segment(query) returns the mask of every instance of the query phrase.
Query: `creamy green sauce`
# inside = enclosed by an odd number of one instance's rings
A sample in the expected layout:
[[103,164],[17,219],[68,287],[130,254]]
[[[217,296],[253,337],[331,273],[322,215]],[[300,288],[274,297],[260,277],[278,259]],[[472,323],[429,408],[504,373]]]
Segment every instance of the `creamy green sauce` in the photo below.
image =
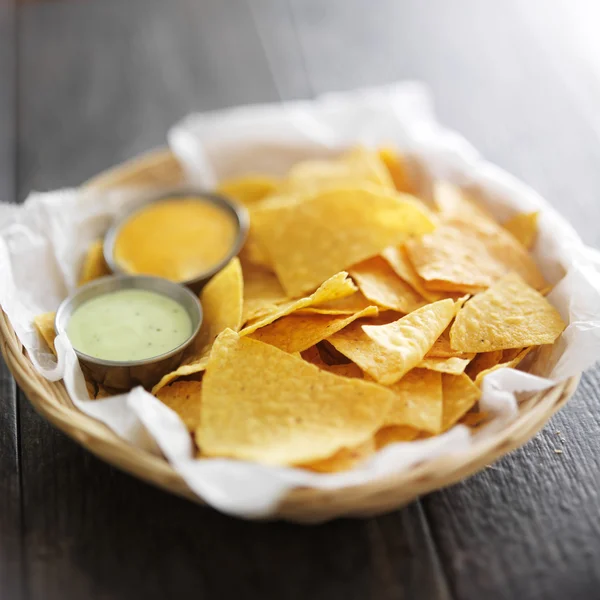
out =
[[115,361],[130,361],[141,360],[157,356],[172,350],[187,340],[192,332],[192,323],[189,314],[179,303],[164,295],[146,290],[126,289],[101,295],[84,303],[74,311],[67,325],[67,334],[75,349],[96,358]]

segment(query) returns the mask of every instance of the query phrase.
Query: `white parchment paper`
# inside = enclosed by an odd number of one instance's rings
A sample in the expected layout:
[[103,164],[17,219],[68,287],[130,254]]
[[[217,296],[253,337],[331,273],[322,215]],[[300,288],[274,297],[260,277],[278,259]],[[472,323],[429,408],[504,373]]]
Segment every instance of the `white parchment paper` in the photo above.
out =
[[[358,143],[368,146],[391,144],[420,158],[433,176],[479,187],[491,211],[503,220],[516,212],[540,210],[540,234],[533,253],[550,283],[557,284],[549,297],[568,324],[548,363],[551,369],[543,377],[509,369],[497,370],[484,380],[482,408],[496,415],[496,420],[476,436],[484,437],[512,418],[518,410],[514,392],[540,390],[552,386],[553,382],[582,372],[600,357],[600,253],[585,247],[569,224],[535,192],[496,167],[484,161],[464,139],[436,123],[428,90],[417,83],[403,84],[325,96],[314,101],[243,108],[189,116],[171,130],[168,143],[183,163],[190,182],[209,188],[224,177],[258,171],[282,176],[293,163],[305,158],[330,155]],[[318,474],[290,468],[278,468],[225,459],[193,460],[191,438],[177,415],[141,388],[109,399],[90,401],[76,356],[68,340],[63,335],[56,340],[58,361],[39,340],[31,321],[36,314],[54,310],[74,287],[85,250],[91,241],[103,235],[117,215],[143,199],[144,193],[136,189],[101,193],[70,189],[46,193],[32,193],[22,206],[0,204],[0,303],[38,370],[51,381],[63,378],[76,407],[103,422],[131,443],[156,453],[162,452],[195,492],[221,511],[250,518],[270,515],[290,488],[301,485],[332,489],[358,484],[395,473],[436,455],[465,451],[477,441],[463,425],[433,439],[389,446],[354,471],[336,474]]]

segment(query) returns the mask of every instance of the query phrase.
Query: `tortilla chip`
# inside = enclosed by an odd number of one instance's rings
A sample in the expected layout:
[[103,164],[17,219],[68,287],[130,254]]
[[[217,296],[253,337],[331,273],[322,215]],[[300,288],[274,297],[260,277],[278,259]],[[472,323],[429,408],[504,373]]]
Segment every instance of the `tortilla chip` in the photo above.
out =
[[365,298],[363,294],[358,291],[353,294],[344,298],[326,302],[296,311],[301,314],[347,315],[356,313],[373,306],[373,303]]
[[466,370],[467,375],[473,380],[475,380],[478,374],[483,371],[487,370],[501,362],[503,358],[503,351],[499,350],[495,350],[493,351],[480,353],[471,361]]
[[481,219],[495,224],[496,221],[492,214],[482,205],[475,200],[467,191],[446,181],[438,181],[434,183],[434,202],[437,207],[441,217],[445,220],[462,220],[466,222],[471,222],[476,219]]
[[450,331],[451,327],[449,326],[440,336],[426,355],[426,358],[448,358],[455,357],[468,360],[470,361],[475,357],[476,353],[463,353],[452,349],[450,343]]
[[375,316],[379,313],[376,307],[369,307],[360,312],[350,315],[292,314],[281,318],[251,334],[252,338],[277,347],[282,350],[291,353],[304,351],[336,332],[342,329],[357,319],[363,317]]
[[352,448],[369,440],[382,423],[394,395],[390,390],[369,382],[336,376],[278,349],[227,330],[219,336],[214,346],[203,382],[202,417],[196,433],[196,439],[204,455],[230,457],[277,465],[305,464],[330,457],[343,448]]
[[52,353],[56,355],[56,351],[54,343],[56,336],[55,326],[54,325],[56,314],[55,312],[49,312],[38,315],[34,317],[34,325],[42,339],[45,341]]
[[363,379],[364,377],[363,371],[355,364],[351,362],[343,364],[328,364],[323,358],[317,346],[314,346],[301,353],[303,359],[320,368],[340,376]]
[[516,368],[521,361],[526,357],[533,348],[534,347],[528,347],[520,350],[518,354],[513,358],[505,362],[504,361],[479,372],[475,379],[475,385],[481,386],[483,380],[486,375],[502,368]]
[[156,395],[158,399],[178,414],[181,419],[189,431],[193,432],[200,424],[201,410],[201,397],[202,383],[198,381],[179,381],[162,388]]
[[[363,333],[372,342],[368,344],[355,344],[354,348],[348,348],[347,343],[340,347],[336,334],[330,338],[330,342],[344,354],[355,362],[377,381],[386,385],[392,385],[421,362],[436,340],[448,325],[455,314],[456,306],[452,300],[446,299],[423,307],[394,322],[384,325],[362,325]],[[341,335],[347,330],[342,330]]]
[[421,369],[413,369],[399,381],[388,388],[394,392],[395,397],[391,404],[385,419],[385,425],[399,425],[406,426],[436,434],[441,431],[443,406],[442,397],[442,373]]
[[439,358],[426,357],[419,363],[418,368],[436,371],[443,373],[458,374],[463,373],[470,361],[467,359],[457,357]]
[[434,302],[445,298],[445,294],[428,290],[425,283],[417,273],[409,259],[405,246],[391,246],[383,250],[382,256],[390,265],[399,277],[407,283],[424,298],[431,302]]
[[386,168],[393,182],[395,188],[399,191],[407,193],[411,193],[413,192],[405,162],[399,153],[393,148],[386,147],[384,148],[380,148],[378,152],[379,158]]
[[476,412],[468,412],[465,416],[460,419],[459,423],[467,426],[474,429],[490,418],[490,413],[483,411],[478,411]]
[[482,220],[475,220],[471,222],[453,221],[418,239],[407,240],[406,246],[410,260],[418,273],[426,282],[426,286],[430,289],[471,293],[487,288],[507,273],[514,271],[521,275],[529,285],[537,289],[545,287],[546,283],[534,261],[520,243],[510,234],[499,226]]
[[279,279],[287,294],[292,297],[301,295],[316,288],[321,282],[342,270],[380,252],[387,246],[400,243],[410,235],[431,231],[434,226],[425,209],[410,197],[372,187],[334,189],[318,193],[298,204],[260,211],[254,214],[253,230],[260,245],[267,251]]
[[82,266],[78,284],[81,286],[95,279],[112,274],[104,258],[103,249],[103,240],[97,240],[90,245],[89,247]]
[[513,273],[506,276],[485,292],[472,298],[458,314],[450,332],[451,347],[456,350],[467,352],[484,352],[553,343],[565,328],[565,324],[556,309],[548,302],[546,298],[525,283],[517,274]]
[[247,175],[240,177],[227,180],[220,183],[217,188],[217,193],[221,194],[248,207],[254,206],[270,194],[276,190],[278,183],[277,179],[261,175]]
[[389,426],[381,429],[376,433],[375,438],[376,449],[378,450],[392,443],[409,442],[418,437],[420,432],[413,428],[406,426]]
[[276,306],[288,300],[289,300],[279,282],[276,275],[271,271],[263,267],[247,262],[243,262],[242,266],[244,293],[242,321],[245,323],[249,320],[257,318],[275,310]]
[[524,213],[516,215],[503,224],[504,228],[512,234],[525,248],[530,249],[533,247],[537,236],[538,228],[538,212],[534,212],[530,213]]
[[356,287],[346,272],[340,272],[323,283],[314,293],[309,296],[295,300],[286,301],[275,307],[272,311],[250,323],[241,331],[241,335],[247,335],[271,323],[280,318],[290,314],[300,309],[332,300],[339,299],[353,294],[357,289]]
[[203,310],[203,318],[200,330],[194,341],[185,351],[181,364],[176,370],[166,374],[152,389],[152,393],[156,395],[160,389],[179,377],[201,372],[206,368],[213,344],[218,335],[226,329],[239,330],[242,324],[243,292],[243,281],[241,265],[237,256],[221,271],[214,276],[205,286],[200,295],[200,299]]
[[466,374],[456,375],[442,374],[443,404],[442,431],[445,431],[451,427],[472,408],[479,399],[481,392],[479,388],[471,380]]
[[376,449],[374,437],[373,437],[353,448],[343,448],[330,457],[325,459],[306,464],[298,465],[299,467],[318,472],[327,473],[349,470],[357,466],[375,453]]
[[426,302],[412,287],[403,281],[383,258],[377,256],[366,260],[352,267],[349,272],[365,297],[381,307],[407,314],[423,306]]

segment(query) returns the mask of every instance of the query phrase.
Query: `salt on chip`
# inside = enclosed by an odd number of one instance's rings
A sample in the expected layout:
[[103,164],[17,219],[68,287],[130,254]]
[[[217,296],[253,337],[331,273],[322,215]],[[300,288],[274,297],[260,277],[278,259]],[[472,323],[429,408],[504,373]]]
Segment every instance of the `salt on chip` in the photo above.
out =
[[479,399],[481,394],[480,390],[466,374],[456,375],[442,374],[443,404],[442,431],[445,431],[451,427],[469,411]]
[[318,193],[298,204],[260,211],[254,215],[253,231],[259,244],[266,250],[282,285],[289,296],[296,297],[316,288],[321,282],[342,270],[380,252],[389,245],[399,244],[409,236],[432,231],[434,225],[425,208],[407,195],[366,186],[332,189]]
[[392,443],[407,442],[412,441],[419,436],[419,431],[411,427],[405,426],[387,426],[378,431],[375,436],[375,443],[377,450],[383,448]]
[[544,278],[532,258],[527,251],[513,236],[498,225],[482,220],[475,219],[469,222],[453,221],[418,239],[407,240],[406,246],[409,257],[416,271],[426,282],[426,286],[431,289],[472,293],[488,287],[507,273],[514,271],[521,275],[533,288],[540,289],[546,285]]
[[289,299],[282,288],[276,275],[271,271],[261,266],[246,262],[242,262],[242,267],[244,292],[243,307],[243,322],[262,316],[271,312],[275,309],[277,305],[281,304]]
[[413,369],[400,380],[388,388],[394,392],[395,396],[388,410],[385,421],[385,425],[400,425],[407,426],[434,434],[441,433],[443,403],[442,396],[442,373],[421,369]]
[[470,360],[465,358],[453,357],[442,358],[438,357],[426,357],[419,363],[418,368],[427,369],[443,373],[458,374],[462,373],[469,364]]
[[407,314],[423,306],[426,302],[413,288],[402,280],[385,260],[381,256],[376,256],[359,263],[348,270],[350,274],[365,297],[381,307]]
[[202,383],[198,381],[178,381],[170,385],[162,388],[157,394],[157,398],[175,412],[177,413],[189,431],[193,432],[200,425],[201,411],[201,397]]
[[431,302],[433,302],[444,299],[444,294],[431,291],[427,289],[424,282],[414,268],[408,257],[406,249],[404,245],[398,246],[391,246],[383,250],[382,256],[390,265],[399,277],[409,284],[424,298]]
[[356,292],[356,287],[346,272],[340,272],[335,275],[323,283],[314,293],[309,296],[295,300],[290,300],[277,305],[273,310],[250,323],[241,331],[241,335],[247,335],[273,322],[278,319],[294,312],[300,309],[319,304],[332,300],[343,298]]
[[[380,351],[364,361],[364,353],[359,353],[356,357],[346,352],[344,349],[338,348],[371,375],[374,379],[383,384],[388,385],[393,384],[421,362],[436,340],[448,325],[454,316],[456,309],[455,303],[450,298],[435,303],[429,304],[413,312],[398,320],[385,325],[362,325],[364,333]],[[329,340],[336,346],[334,336]],[[387,360],[381,360],[382,354]]]
[[481,352],[547,344],[552,344],[565,328],[565,324],[557,310],[538,292],[529,286],[516,274],[512,273],[506,276],[485,292],[473,297],[458,314],[450,331],[450,341],[453,349],[466,352]]
[[471,361],[466,370],[467,375],[472,379],[475,380],[479,373],[493,367],[502,361],[503,357],[503,350],[495,350],[488,352],[484,352],[477,354],[475,358]]
[[297,465],[303,468],[316,472],[327,473],[344,471],[349,470],[357,466],[375,453],[376,447],[374,438],[369,438],[368,440],[353,448],[343,448],[330,457],[306,464]]
[[55,324],[54,326],[56,313],[54,312],[49,312],[38,315],[34,317],[34,325],[39,334],[46,343],[52,352],[52,353],[56,355],[56,351],[54,343],[56,337]]
[[200,295],[200,299],[203,310],[203,318],[200,330],[193,343],[185,350],[181,364],[177,369],[163,376],[152,390],[155,395],[161,388],[180,377],[202,372],[206,368],[213,343],[219,334],[226,329],[239,330],[242,324],[243,294],[243,282],[242,271],[239,259],[234,257],[225,268],[214,276],[205,286]]
[[526,357],[533,348],[532,347],[521,349],[513,358],[499,363],[486,369],[479,372],[476,377],[475,380],[476,385],[481,385],[483,380],[486,375],[502,368],[513,368],[517,367],[522,360]]
[[289,353],[300,352],[306,350],[340,330],[359,318],[373,316],[377,316],[378,312],[377,307],[370,307],[352,315],[299,314],[295,313],[283,317],[257,330],[251,334],[252,338],[277,347]]
[[261,175],[247,175],[227,180],[220,183],[217,188],[217,192],[247,207],[252,207],[276,190],[278,183],[277,179]]
[[298,310],[297,313],[308,314],[318,314],[343,315],[354,314],[374,305],[360,292],[357,292],[347,297],[326,302]]
[[381,386],[358,379],[345,378],[328,373],[305,361],[271,346],[227,330],[221,334],[215,343],[203,381],[202,418],[195,437],[204,455],[229,457],[276,465],[305,464],[330,457],[343,448],[352,448],[369,440],[380,427],[393,397],[393,392]]
[[522,213],[516,215],[504,223],[503,227],[513,235],[525,248],[530,249],[532,248],[535,242],[538,230],[538,212],[534,212],[530,213]]
[[90,245],[86,254],[82,267],[78,284],[83,285],[95,279],[111,274],[111,272],[105,260],[103,250],[103,240],[97,240]]

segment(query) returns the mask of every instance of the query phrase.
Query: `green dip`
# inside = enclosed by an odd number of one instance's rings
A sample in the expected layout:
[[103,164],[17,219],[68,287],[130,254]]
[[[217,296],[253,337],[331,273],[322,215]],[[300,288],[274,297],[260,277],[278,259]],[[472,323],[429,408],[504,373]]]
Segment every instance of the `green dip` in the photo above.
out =
[[184,307],[174,300],[159,293],[138,289],[125,289],[101,295],[83,303],[73,313],[67,325],[67,334],[75,349],[92,357],[114,361],[135,361],[155,357],[170,351],[179,346],[189,338],[192,332],[192,321]]

